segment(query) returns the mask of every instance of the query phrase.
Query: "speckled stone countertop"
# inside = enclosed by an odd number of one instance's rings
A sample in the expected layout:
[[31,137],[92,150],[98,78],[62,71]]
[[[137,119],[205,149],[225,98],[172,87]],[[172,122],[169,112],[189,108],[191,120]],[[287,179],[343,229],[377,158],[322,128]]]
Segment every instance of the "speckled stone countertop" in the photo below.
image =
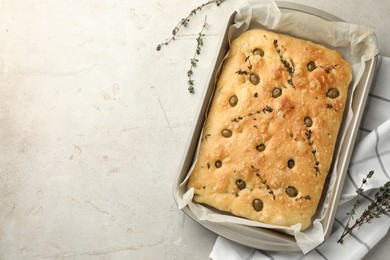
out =
[[[188,218],[177,208],[172,195],[172,188],[190,131],[209,69],[226,19],[234,9],[234,0],[228,0],[218,8],[208,8],[208,25],[200,61],[194,73],[195,95],[188,94],[186,72],[196,43],[195,39],[204,19],[203,14],[193,18],[191,24],[179,34],[175,43],[159,52],[155,50],[157,44],[167,38],[178,21],[191,10],[205,1],[178,0],[172,1],[150,0],[146,1],[126,0],[109,1],[65,0],[42,1],[22,0],[1,0],[0,5],[0,199],[0,259],[207,259],[217,236]],[[303,0],[294,2],[308,5],[331,13],[349,22],[375,27],[383,56],[390,56],[390,38],[388,31],[390,20],[390,2],[386,0],[369,1],[359,0],[331,1]],[[383,259],[390,254],[389,244],[390,239],[389,235],[366,256],[366,259]]]

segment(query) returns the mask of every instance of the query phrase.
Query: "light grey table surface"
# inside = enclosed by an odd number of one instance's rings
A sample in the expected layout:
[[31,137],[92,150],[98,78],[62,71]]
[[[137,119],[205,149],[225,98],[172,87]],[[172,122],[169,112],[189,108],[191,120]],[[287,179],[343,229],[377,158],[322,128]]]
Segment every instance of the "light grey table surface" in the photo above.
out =
[[[155,51],[156,45],[169,36],[179,19],[204,1],[177,0],[173,1],[149,0],[145,1],[125,0],[109,1],[73,0],[34,1],[30,0],[1,0],[0,5],[0,204],[0,259],[207,259],[217,235],[201,227],[178,210],[172,195],[172,188],[190,131],[213,56],[227,16],[232,12],[235,2],[227,0],[222,6],[208,9],[208,26],[199,65],[194,72],[196,94],[187,93],[186,74],[195,45],[195,40],[205,12],[194,18],[190,26],[180,33],[175,43],[159,52]],[[386,0],[365,1],[361,0],[327,1],[312,0],[294,2],[308,5],[331,13],[349,22],[375,27],[382,56],[390,56],[390,2]],[[390,253],[389,245],[390,239],[388,234],[364,259],[385,259]]]

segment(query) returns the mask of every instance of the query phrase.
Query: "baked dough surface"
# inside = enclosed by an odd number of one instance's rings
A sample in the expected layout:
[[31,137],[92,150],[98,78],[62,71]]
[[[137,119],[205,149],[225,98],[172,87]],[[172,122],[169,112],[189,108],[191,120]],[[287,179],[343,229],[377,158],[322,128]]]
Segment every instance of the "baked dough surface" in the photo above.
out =
[[198,159],[189,180],[187,187],[195,190],[194,200],[232,214],[265,223],[286,226],[302,223],[302,231],[312,224],[311,218],[315,214],[332,160],[335,144],[342,119],[351,76],[351,67],[337,52],[311,42],[263,30],[256,29],[247,31],[233,41],[219,78],[205,125],[199,149]]

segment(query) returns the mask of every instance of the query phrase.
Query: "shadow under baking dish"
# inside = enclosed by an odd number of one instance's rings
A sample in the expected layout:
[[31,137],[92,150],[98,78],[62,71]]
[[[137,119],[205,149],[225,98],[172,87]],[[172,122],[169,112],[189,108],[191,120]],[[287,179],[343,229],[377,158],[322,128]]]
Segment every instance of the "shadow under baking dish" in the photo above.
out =
[[[324,232],[325,239],[330,235],[342,189],[345,178],[354,146],[357,134],[369,91],[373,78],[378,60],[377,56],[366,62],[365,71],[353,94],[352,108],[354,112],[352,120],[346,134],[338,159],[339,159],[336,182],[334,191],[328,199],[329,207],[324,218],[321,222]],[[271,229],[262,228],[230,223],[218,223],[207,221],[199,221],[190,210],[188,206],[181,209],[190,217],[203,226],[219,235],[244,245],[258,249],[278,251],[301,251],[293,236]],[[183,194],[187,191],[183,188],[178,190],[179,185],[184,179],[193,163],[198,143],[201,133],[208,107],[213,94],[218,67],[225,56],[229,48],[228,37],[228,28],[234,22],[235,12],[229,17],[224,34],[219,43],[220,49],[214,61],[215,66],[208,79],[208,86],[203,94],[201,103],[193,127],[191,136],[187,144],[176,181],[174,184],[174,197],[177,204],[177,193]],[[300,12],[316,16],[328,21],[344,21],[339,18],[323,11],[306,6],[293,3],[281,2],[276,2],[279,8],[283,12]],[[328,183],[326,183],[324,189],[326,192]],[[323,195],[319,205],[323,202],[324,197]],[[338,140],[336,147],[340,145]],[[332,172],[332,165],[330,172]]]

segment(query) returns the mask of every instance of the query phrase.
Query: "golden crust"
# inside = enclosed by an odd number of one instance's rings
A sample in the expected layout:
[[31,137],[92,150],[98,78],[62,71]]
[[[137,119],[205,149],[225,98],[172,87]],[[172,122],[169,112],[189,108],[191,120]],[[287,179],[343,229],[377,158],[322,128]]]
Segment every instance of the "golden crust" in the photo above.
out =
[[[204,129],[197,161],[188,183],[188,188],[195,188],[195,202],[207,204],[220,210],[230,212],[234,215],[270,224],[288,226],[298,223],[302,223],[302,230],[310,226],[321,196],[325,180],[330,168],[334,149],[343,114],[351,76],[351,67],[337,52],[314,43],[267,31],[255,29],[245,32],[231,43],[231,47],[219,78]],[[228,132],[223,135],[225,129],[230,130],[232,135]],[[333,96],[328,90],[333,89]],[[253,204],[256,199],[256,210]]]

